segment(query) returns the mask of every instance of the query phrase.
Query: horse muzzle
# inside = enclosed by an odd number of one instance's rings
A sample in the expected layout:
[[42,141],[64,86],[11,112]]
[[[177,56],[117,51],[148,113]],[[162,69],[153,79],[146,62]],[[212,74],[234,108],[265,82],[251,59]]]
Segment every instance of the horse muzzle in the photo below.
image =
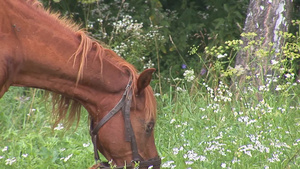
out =
[[[122,166],[117,166],[113,168],[115,169],[125,169],[123,168],[130,169],[146,169],[150,168],[155,169],[160,169],[161,162],[161,158],[160,157],[156,157],[148,160],[138,161],[132,161],[131,164],[129,164]],[[111,164],[108,163],[110,162],[103,162],[96,164],[89,169],[111,169]]]

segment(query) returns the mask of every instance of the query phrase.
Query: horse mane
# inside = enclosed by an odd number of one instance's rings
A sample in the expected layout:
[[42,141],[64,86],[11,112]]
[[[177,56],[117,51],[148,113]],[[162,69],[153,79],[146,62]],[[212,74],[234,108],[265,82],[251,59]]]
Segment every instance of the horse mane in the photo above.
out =
[[[59,13],[53,13],[48,9],[44,11],[42,4],[36,0],[27,0],[28,4],[29,4],[41,12],[52,18],[56,21],[63,26],[71,30],[82,39],[78,48],[70,58],[69,60],[73,59],[73,66],[78,58],[80,58],[80,64],[77,76],[76,86],[83,77],[83,69],[86,64],[87,57],[88,53],[92,50],[96,50],[96,57],[98,55],[101,72],[102,73],[103,64],[102,59],[108,59],[118,67],[123,70],[127,70],[132,78],[132,86],[133,96],[135,96],[135,92],[137,91],[137,84],[138,75],[137,71],[134,66],[127,62],[110,49],[105,48],[101,45],[94,39],[87,35],[85,31],[78,29],[81,27],[65,17],[61,17]],[[61,95],[56,93],[52,93],[53,114],[56,120],[53,126],[55,126],[63,120],[66,122],[68,127],[76,120],[78,125],[80,119],[81,105],[78,101],[72,98]],[[146,120],[155,119],[156,117],[156,102],[154,98],[153,92],[151,87],[147,86],[144,90],[145,98],[145,106]],[[133,104],[135,101],[134,97],[133,97]],[[45,97],[49,96],[47,93]]]

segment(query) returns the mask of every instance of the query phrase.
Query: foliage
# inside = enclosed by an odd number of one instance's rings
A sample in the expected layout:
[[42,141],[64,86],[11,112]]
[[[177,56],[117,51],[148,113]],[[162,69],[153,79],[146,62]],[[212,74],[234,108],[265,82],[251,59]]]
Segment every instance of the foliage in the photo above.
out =
[[[276,86],[276,84],[288,82],[291,83],[295,83],[297,79],[299,67],[299,33],[294,34],[283,32],[279,32],[280,36],[282,36],[285,41],[284,46],[283,45],[279,51],[275,51],[273,47],[273,43],[269,43],[267,48],[262,48],[263,38],[256,40],[257,33],[250,32],[248,33],[243,33],[240,35],[250,40],[242,49],[243,40],[235,40],[227,41],[223,44],[218,46],[206,47],[203,53],[199,52],[197,45],[190,48],[189,55],[197,55],[200,59],[198,65],[203,68],[197,78],[199,81],[203,81],[212,86],[217,86],[220,80],[229,85],[234,86],[237,84],[232,84],[232,79],[233,79],[242,75],[249,71],[252,76],[246,76],[246,79],[255,78],[263,78],[263,76],[269,77],[271,78],[264,79],[262,86],[258,86],[263,88],[271,86]],[[267,72],[251,69],[250,71],[248,67],[244,68],[234,65],[235,56],[240,50],[244,50],[250,55],[254,55],[255,60],[250,61],[257,63],[261,69],[269,65],[270,69]],[[300,22],[296,20],[292,22],[297,26]],[[253,48],[257,49],[255,53],[251,53]],[[275,58],[268,62],[266,61],[270,58]],[[281,90],[285,90],[286,88],[282,86]],[[279,88],[274,88],[271,90],[279,90]],[[272,76],[277,74],[278,76],[274,77]],[[235,86],[239,88],[243,86]]]
[[206,46],[210,47],[216,45],[222,44],[226,41],[238,38],[241,32],[246,14],[246,10],[248,1],[244,0],[235,1],[215,0],[206,0],[202,1],[192,0],[175,1],[167,0],[151,0],[147,1],[141,0],[117,0],[113,1],[103,0],[91,0],[87,1],[79,0],[75,4],[72,0],[56,1],[51,0],[49,1],[43,1],[45,6],[55,10],[59,10],[64,15],[69,16],[78,22],[83,23],[83,27],[93,34],[90,35],[105,43],[128,61],[136,66],[140,70],[149,66],[157,68],[164,77],[181,76],[184,71],[183,66],[194,69],[196,74],[200,72],[201,68],[198,63],[200,58],[195,55],[188,55],[189,48],[193,45],[199,46],[199,50],[203,51]]

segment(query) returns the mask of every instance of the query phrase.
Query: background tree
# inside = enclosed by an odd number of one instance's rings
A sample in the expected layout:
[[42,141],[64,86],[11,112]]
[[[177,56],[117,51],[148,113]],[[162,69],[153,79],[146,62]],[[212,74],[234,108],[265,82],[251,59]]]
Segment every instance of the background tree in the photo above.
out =
[[247,17],[245,22],[244,31],[244,36],[242,37],[243,45],[243,50],[240,50],[236,57],[236,61],[235,65],[236,69],[244,71],[245,73],[235,79],[239,86],[243,85],[245,82],[249,82],[253,85],[258,87],[264,83],[263,79],[268,75],[274,76],[279,72],[272,71],[272,63],[278,62],[283,58],[279,58],[280,48],[284,43],[284,39],[281,32],[287,32],[291,21],[292,1],[290,0],[275,0],[271,1],[263,0],[250,0],[250,3],[248,7]]

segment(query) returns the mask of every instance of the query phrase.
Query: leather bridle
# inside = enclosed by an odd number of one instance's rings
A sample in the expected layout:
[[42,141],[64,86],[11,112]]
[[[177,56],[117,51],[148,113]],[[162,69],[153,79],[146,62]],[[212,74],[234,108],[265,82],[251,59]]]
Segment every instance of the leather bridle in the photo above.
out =
[[[125,167],[128,169],[134,168],[135,167],[131,165],[134,163],[134,164],[138,163],[139,168],[143,168],[148,167],[146,168],[153,166],[154,169],[156,168],[160,168],[161,160],[159,157],[153,158],[154,159],[145,160],[139,155],[138,150],[137,144],[134,132],[132,126],[130,118],[130,110],[132,98],[132,91],[131,87],[132,83],[132,80],[129,80],[122,97],[120,100],[110,112],[100,120],[96,126],[92,125],[94,124],[92,118],[91,120],[90,129],[90,133],[92,140],[92,141],[94,148],[94,157],[97,164],[98,160],[100,163],[98,167],[96,168],[105,169],[110,169],[109,163],[105,162],[101,162],[98,152],[97,147],[97,141],[98,133],[101,127],[116,114],[121,110],[123,114],[125,125],[125,133],[126,141],[131,143],[132,155],[132,159],[131,164],[127,164]],[[124,168],[124,166],[120,167],[118,168]]]

